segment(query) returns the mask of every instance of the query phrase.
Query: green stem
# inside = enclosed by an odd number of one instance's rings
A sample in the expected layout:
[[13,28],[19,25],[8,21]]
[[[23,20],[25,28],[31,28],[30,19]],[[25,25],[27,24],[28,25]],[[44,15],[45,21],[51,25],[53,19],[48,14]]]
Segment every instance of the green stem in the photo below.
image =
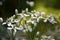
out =
[[14,33],[14,30],[12,28],[12,40],[15,40],[15,37],[13,33]]

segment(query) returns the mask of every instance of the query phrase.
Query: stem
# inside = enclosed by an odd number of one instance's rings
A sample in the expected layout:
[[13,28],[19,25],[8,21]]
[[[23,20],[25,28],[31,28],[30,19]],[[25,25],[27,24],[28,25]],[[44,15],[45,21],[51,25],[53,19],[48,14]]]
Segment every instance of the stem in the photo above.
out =
[[15,40],[15,37],[13,33],[14,33],[14,30],[12,28],[12,40]]
[[43,34],[39,33],[38,40],[41,40],[41,35]]

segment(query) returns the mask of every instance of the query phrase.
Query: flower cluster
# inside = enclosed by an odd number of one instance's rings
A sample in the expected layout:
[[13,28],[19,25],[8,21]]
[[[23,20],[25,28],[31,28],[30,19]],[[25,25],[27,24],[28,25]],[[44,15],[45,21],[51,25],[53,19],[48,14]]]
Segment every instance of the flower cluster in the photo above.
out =
[[[8,25],[8,28],[6,28],[10,30],[13,29],[15,33],[17,30],[20,30],[24,32],[28,32],[29,31],[32,32],[34,29],[33,28],[37,26],[37,23],[39,23],[40,20],[43,19],[43,22],[48,22],[49,21],[50,23],[54,24],[54,23],[58,23],[55,21],[55,17],[53,15],[49,15],[47,17],[45,17],[45,12],[38,12],[38,11],[35,11],[35,10],[30,12],[28,12],[28,8],[27,7],[26,10],[21,12],[21,13],[18,13],[18,10],[17,9],[15,11],[16,14],[7,19],[6,22],[3,23],[2,25],[4,25],[7,24]],[[32,26],[32,25],[34,25]],[[33,26],[35,26],[33,27]],[[33,28],[32,27],[33,27]]]
[[41,39],[42,38],[41,40],[56,40],[51,36],[42,35]]

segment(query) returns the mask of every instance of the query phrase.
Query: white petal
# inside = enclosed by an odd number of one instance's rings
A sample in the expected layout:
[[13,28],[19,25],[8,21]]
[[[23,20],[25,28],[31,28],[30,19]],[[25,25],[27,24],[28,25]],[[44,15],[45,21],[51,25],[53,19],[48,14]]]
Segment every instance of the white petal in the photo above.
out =
[[24,16],[29,16],[31,15],[24,14]]
[[28,5],[33,6],[34,4],[34,2],[32,1],[28,3],[30,4]]
[[1,24],[4,25],[7,23],[5,22],[3,23]]
[[48,18],[46,18],[42,21],[47,22],[48,20]]
[[33,13],[32,15],[31,13],[31,18],[34,17]]
[[34,22],[36,21],[31,21],[32,24],[36,23]]
[[28,5],[33,6],[34,4],[34,2],[32,1],[28,2],[30,1],[26,1],[26,2]]
[[7,25],[10,26],[12,25],[10,21]]
[[32,21],[30,20],[25,21],[28,23]]
[[39,16],[38,18],[42,18],[43,20],[43,16]]
[[27,11],[25,12],[28,12],[28,8],[24,9]]
[[35,34],[39,35],[40,32],[39,31]]
[[15,9],[15,13],[18,13],[18,11],[19,10]]
[[20,18],[23,18],[24,16],[21,12],[20,14],[16,14],[20,16]]
[[3,22],[3,18],[0,18],[0,22]]

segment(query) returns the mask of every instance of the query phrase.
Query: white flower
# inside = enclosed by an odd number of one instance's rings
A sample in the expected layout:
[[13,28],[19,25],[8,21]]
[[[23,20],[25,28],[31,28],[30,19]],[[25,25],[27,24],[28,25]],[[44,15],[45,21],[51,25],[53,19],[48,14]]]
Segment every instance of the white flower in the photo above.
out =
[[28,2],[30,1],[26,1],[26,3],[32,7],[34,4],[34,2],[32,1]]
[[36,21],[31,21],[32,24],[36,23],[34,22]]
[[6,25],[11,26],[12,26],[11,22],[10,22]]
[[18,11],[19,10],[15,9],[15,13],[18,13]]
[[36,23],[34,22],[36,21],[31,21],[32,24]]
[[3,18],[0,17],[0,22],[3,22]]
[[32,17],[32,19],[36,19],[38,17]]
[[38,30],[36,34],[39,35],[40,32]]
[[24,9],[27,11],[25,12],[28,12],[28,8]]
[[38,12],[33,14],[36,16],[36,17],[40,15],[40,13]]
[[44,21],[45,22],[47,22],[46,18]]
[[13,18],[15,18],[15,15],[13,15]]
[[39,17],[41,13],[40,12],[36,12],[34,15],[37,17],[38,15]]
[[53,15],[50,20],[49,18],[49,22],[53,24],[56,23],[57,23],[54,18]]

